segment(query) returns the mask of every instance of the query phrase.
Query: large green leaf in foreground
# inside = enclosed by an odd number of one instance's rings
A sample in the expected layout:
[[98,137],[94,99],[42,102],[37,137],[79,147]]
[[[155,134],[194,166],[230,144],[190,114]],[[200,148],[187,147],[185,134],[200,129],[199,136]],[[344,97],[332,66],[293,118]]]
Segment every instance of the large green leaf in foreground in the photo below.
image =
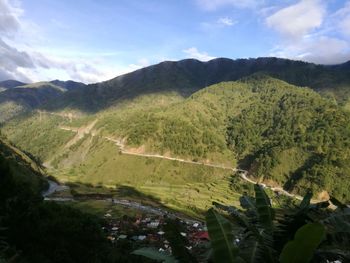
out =
[[211,244],[213,251],[214,262],[221,263],[227,262],[231,263],[236,262],[240,262],[238,258],[238,250],[235,246],[233,242],[234,237],[233,236],[231,223],[229,221],[219,214],[212,208],[208,210],[206,217],[206,221],[210,238]]
[[294,240],[287,243],[284,247],[280,256],[280,261],[283,263],[306,263],[311,260],[316,249],[319,245],[323,239],[325,235],[325,229],[323,225],[319,223],[310,223],[303,226],[296,232]]

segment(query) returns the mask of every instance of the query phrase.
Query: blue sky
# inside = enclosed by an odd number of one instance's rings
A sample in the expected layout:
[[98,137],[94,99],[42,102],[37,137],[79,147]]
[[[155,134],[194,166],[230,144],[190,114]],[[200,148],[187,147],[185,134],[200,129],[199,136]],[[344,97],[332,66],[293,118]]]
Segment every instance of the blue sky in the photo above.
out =
[[341,63],[350,60],[350,0],[290,0],[278,1],[256,0],[101,0],[0,0],[0,80],[14,78],[25,81],[34,81],[56,79],[71,79],[88,83],[105,80],[130,71],[165,60],[177,60],[187,58],[195,58],[205,61],[218,57],[239,58],[266,56],[277,56],[325,64]]

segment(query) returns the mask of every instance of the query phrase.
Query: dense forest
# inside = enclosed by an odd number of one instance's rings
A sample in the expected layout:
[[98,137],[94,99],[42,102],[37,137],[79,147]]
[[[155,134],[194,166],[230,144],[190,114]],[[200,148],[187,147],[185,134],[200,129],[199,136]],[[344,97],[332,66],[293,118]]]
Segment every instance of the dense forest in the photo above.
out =
[[251,160],[250,173],[262,180],[272,180],[284,185],[285,189],[304,192],[308,188],[312,188],[315,193],[327,189],[333,195],[343,200],[349,200],[349,166],[350,118],[349,114],[330,101],[324,99],[307,89],[289,90],[283,83],[258,77],[254,80],[250,79],[255,93],[259,93],[258,101],[241,112],[238,116],[230,117],[227,133],[228,143],[232,150],[236,152],[239,159],[246,159]]

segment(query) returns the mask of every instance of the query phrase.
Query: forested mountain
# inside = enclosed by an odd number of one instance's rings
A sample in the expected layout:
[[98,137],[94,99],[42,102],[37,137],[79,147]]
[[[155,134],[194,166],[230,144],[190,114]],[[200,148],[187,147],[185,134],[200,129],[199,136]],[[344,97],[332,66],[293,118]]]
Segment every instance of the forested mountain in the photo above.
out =
[[[43,106],[50,110],[60,110],[68,108],[92,113],[113,106],[123,101],[143,95],[168,92],[175,92],[181,96],[186,97],[207,86],[224,81],[233,81],[257,72],[263,73],[295,85],[311,87],[329,97],[333,97],[342,105],[348,106],[350,79],[350,73],[349,62],[340,65],[328,66],[277,58],[240,59],[234,60],[223,58],[219,58],[206,62],[202,62],[192,59],[177,61],[167,61],[132,72],[101,83],[86,85],[71,81],[62,82],[58,80],[47,82],[19,86],[20,82],[10,81],[3,81],[3,86],[15,87],[20,88],[15,91],[8,91],[0,95],[2,111],[3,120],[27,111],[34,107]],[[58,92],[61,88],[68,93]],[[40,87],[40,91],[33,89]]]
[[[149,151],[165,153],[169,151],[175,155],[203,159],[234,163],[234,159],[247,164],[250,174],[269,184],[282,185],[290,191],[305,192],[307,188],[312,188],[316,194],[324,190],[341,199],[350,200],[348,191],[350,178],[349,156],[350,136],[350,115],[331,101],[323,98],[311,89],[297,87],[278,80],[258,74],[235,82],[225,82],[211,86],[194,94],[186,100],[164,108],[131,114],[126,118],[118,118],[117,113],[112,122],[110,117],[107,122],[102,117],[97,125],[107,129],[109,133],[127,139],[128,145],[144,145]],[[232,151],[235,157],[230,156],[228,149]]]
[[14,87],[26,85],[27,84],[19,81],[13,80],[6,80],[4,81],[0,81],[0,88],[8,89],[9,88],[14,88]]
[[[79,174],[81,181],[84,174],[95,174],[94,182],[99,181],[98,176],[102,175],[102,170],[96,168],[95,159],[104,156],[101,162],[109,166],[104,172],[114,182],[123,183],[124,177],[113,178],[113,163],[122,160],[107,161],[111,146],[101,142],[103,137],[118,139],[128,151],[145,154],[150,153],[224,165],[232,167],[239,166],[249,170],[250,175],[271,185],[279,185],[290,191],[303,194],[309,187],[321,195],[331,194],[342,200],[350,201],[347,190],[349,178],[348,154],[349,133],[348,99],[350,80],[349,62],[341,65],[327,66],[276,58],[241,59],[233,60],[221,58],[206,62],[191,59],[174,62],[167,61],[123,75],[111,80],[86,86],[80,83],[55,81],[32,84],[11,88],[0,93],[3,121],[21,113],[39,108],[54,112],[55,116],[39,116],[35,111],[3,124],[3,131],[12,141],[41,160],[49,167],[69,169],[69,174]],[[71,119],[64,118],[68,112],[72,112]],[[82,111],[83,115],[74,115],[74,111]],[[77,136],[72,133],[72,129],[79,131]],[[125,175],[130,170],[125,166]],[[13,108],[9,102],[16,102]],[[99,154],[95,152],[99,144]],[[62,130],[62,126],[69,128]]]
[[116,104],[127,99],[131,99],[142,95],[166,92],[175,92],[184,97],[188,97],[195,92],[207,86],[225,81],[233,81],[255,73],[260,72],[285,81],[294,85],[310,87],[318,91],[325,93],[329,96],[335,97],[340,103],[345,104],[347,103],[349,95],[346,87],[350,87],[350,70],[347,63],[342,65],[330,66],[319,65],[298,61],[276,58],[239,59],[235,60],[224,58],[219,58],[206,62],[202,62],[192,59],[188,59],[174,62],[167,61],[132,72],[115,78],[111,80],[87,86],[64,94],[63,98],[48,107],[53,110],[68,108],[80,110],[87,112],[94,112]]
[[[137,153],[152,153],[183,158],[191,160],[222,164],[233,167],[237,165],[247,168],[250,175],[270,185],[280,185],[292,192],[305,193],[308,188],[312,188],[319,196],[331,194],[342,200],[350,201],[348,186],[350,170],[349,161],[350,115],[333,100],[326,98],[309,88],[298,87],[277,79],[258,73],[235,82],[222,82],[196,92],[184,100],[175,100],[170,103],[160,103],[172,97],[158,97],[152,94],[130,101],[122,106],[99,112],[70,122],[60,117],[46,117],[42,119],[36,114],[7,123],[3,129],[10,139],[23,148],[58,169],[62,168],[71,169],[71,174],[79,174],[81,181],[85,174],[94,174],[94,182],[106,176],[121,183],[121,177],[113,179],[113,169],[103,170],[101,165],[107,164],[112,168],[114,163],[107,158],[111,149],[102,139],[97,139],[96,135],[118,139],[124,143],[126,148]],[[66,127],[79,127],[86,135],[77,140],[72,132],[60,129],[62,125]],[[104,156],[100,164],[94,163],[98,156]],[[90,134],[96,134],[94,138],[89,139]]]

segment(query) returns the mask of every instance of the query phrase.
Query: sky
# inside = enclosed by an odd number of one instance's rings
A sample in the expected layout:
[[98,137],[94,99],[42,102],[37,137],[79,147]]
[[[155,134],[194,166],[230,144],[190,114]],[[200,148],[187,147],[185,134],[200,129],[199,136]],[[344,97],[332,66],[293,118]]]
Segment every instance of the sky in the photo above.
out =
[[321,64],[338,64],[350,60],[350,0],[168,0],[8,0],[0,0],[0,80],[15,79],[26,82],[46,81],[55,79],[80,81],[86,83],[92,83],[107,80],[125,73],[166,60],[176,60],[191,58],[206,61],[219,57],[235,58],[249,58],[273,56],[301,60]]

